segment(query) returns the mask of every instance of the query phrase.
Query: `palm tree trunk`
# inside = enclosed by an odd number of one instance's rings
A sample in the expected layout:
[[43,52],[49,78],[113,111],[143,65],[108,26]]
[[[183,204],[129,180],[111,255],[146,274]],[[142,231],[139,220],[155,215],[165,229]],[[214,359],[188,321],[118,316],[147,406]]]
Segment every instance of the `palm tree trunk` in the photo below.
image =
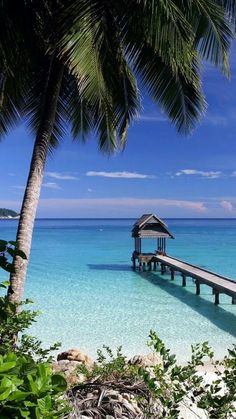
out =
[[16,239],[20,249],[27,255],[27,261],[16,256],[14,263],[15,272],[10,277],[10,285],[8,289],[8,299],[12,302],[21,302],[23,295],[26,272],[29,259],[34,224],[40,193],[44,172],[44,168],[50,140],[54,125],[57,106],[63,75],[63,65],[53,57],[48,71],[48,77],[45,83],[45,91],[42,106],[42,115],[35,141],[31,162],[27,183],[22,205],[21,210]]

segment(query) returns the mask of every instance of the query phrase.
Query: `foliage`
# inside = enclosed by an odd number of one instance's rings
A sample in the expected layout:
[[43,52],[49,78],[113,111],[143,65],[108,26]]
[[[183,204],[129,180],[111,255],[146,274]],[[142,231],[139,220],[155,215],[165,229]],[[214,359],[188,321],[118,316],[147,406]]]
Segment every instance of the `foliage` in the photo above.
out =
[[[5,354],[13,349],[16,353],[34,357],[36,356],[39,361],[52,359],[50,352],[59,348],[60,344],[56,343],[47,349],[42,348],[41,341],[31,336],[22,333],[31,326],[35,322],[39,312],[25,309],[21,309],[26,305],[28,305],[33,302],[28,299],[19,303],[15,302],[10,302],[7,295],[0,295],[0,354]],[[14,270],[13,263],[8,259],[17,255],[24,259],[26,258],[25,254],[20,250],[18,244],[13,241],[0,240],[0,268],[8,272],[13,272]],[[5,291],[10,283],[6,281],[1,283],[0,282],[0,287]]]
[[[162,416],[171,419],[175,419],[179,418],[180,410],[181,405],[185,405],[191,410],[193,405],[203,409],[208,418],[213,419],[221,419],[232,418],[236,410],[235,406],[236,398],[236,347],[228,351],[228,355],[221,362],[212,360],[214,355],[207,342],[192,346],[192,356],[187,365],[182,366],[178,365],[175,355],[170,354],[170,350],[166,348],[163,342],[158,337],[155,332],[150,331],[150,345],[155,352],[161,356],[162,362],[153,368],[154,376],[147,370],[141,369],[140,373],[148,387],[155,397],[161,404],[162,412]],[[198,367],[204,365],[206,358],[212,366],[217,377],[211,384],[206,383],[202,374],[198,374]]]
[[65,391],[67,386],[66,381],[60,374],[52,374],[51,365],[44,363],[39,363],[33,362],[33,360],[23,356],[18,356],[14,353],[10,353],[0,357],[0,415],[1,419],[14,418],[14,419],[23,418],[35,419],[58,418],[63,417],[68,410],[66,403],[58,397]]
[[[235,0],[162,1],[118,0],[78,0],[33,2],[19,0],[13,4],[7,0],[0,3],[0,64],[2,64],[2,81],[0,85],[2,100],[2,107],[0,115],[0,134],[5,134],[23,115],[27,118],[31,129],[35,132],[44,118],[45,94],[47,87],[48,73],[52,64],[52,57],[56,56],[64,68],[64,72],[51,141],[52,147],[63,136],[66,120],[66,129],[70,125],[73,137],[80,136],[83,140],[92,131],[96,132],[101,150],[113,150],[119,142],[124,145],[128,127],[140,109],[140,92],[136,84],[140,81],[152,98],[163,110],[180,131],[189,131],[202,113],[205,107],[200,81],[201,69],[200,65],[201,59],[209,60],[228,73],[228,54],[232,35],[230,19],[234,12]],[[14,52],[9,46],[14,42]]]
[[[121,416],[116,417],[125,417],[126,402],[124,402],[124,409],[122,412],[122,403],[118,405],[118,400],[112,392],[116,391],[122,395],[132,394],[133,399],[129,397],[129,403],[135,403],[146,418],[160,418],[177,419],[182,417],[181,411],[183,408],[191,413],[192,417],[197,417],[201,411],[207,419],[227,419],[235,417],[236,409],[236,346],[229,350],[227,356],[221,361],[214,361],[214,355],[207,342],[193,346],[191,360],[185,365],[179,365],[176,359],[155,332],[151,331],[149,345],[158,356],[159,362],[151,367],[147,367],[140,365],[133,365],[127,361],[119,347],[115,356],[108,347],[104,347],[106,353],[98,350],[98,359],[91,371],[84,367],[79,367],[78,373],[83,373],[86,377],[86,382],[75,386],[75,392],[72,391],[72,403],[78,410],[83,408],[88,412],[91,407],[99,406],[97,398],[100,398],[100,409],[109,409],[105,412],[112,415],[118,408]],[[199,367],[204,366],[205,362],[209,363],[215,374],[215,377],[210,384],[204,379],[204,374],[199,372]],[[83,402],[86,398],[88,392],[93,395],[90,400],[91,404]],[[133,417],[131,411],[128,417]],[[101,411],[97,408],[97,413]],[[114,400],[112,405],[112,396]]]
[[205,391],[202,396],[198,404],[200,408],[206,409],[209,413],[209,418],[216,419],[225,419],[235,417],[236,409],[236,345],[233,345],[233,348],[228,350],[228,355],[224,357],[223,361],[215,361],[215,371],[218,378],[210,385],[206,386]]
[[118,348],[115,354],[112,351],[108,346],[103,345],[103,350],[99,349],[97,352],[97,360],[94,364],[92,369],[89,369],[83,364],[77,367],[77,372],[85,375],[88,381],[95,379],[101,382],[112,380],[129,378],[129,381],[137,375],[137,368],[132,366],[128,365],[126,357],[122,353],[122,347],[118,347]]
[[0,268],[4,269],[6,271],[11,273],[14,272],[14,268],[13,264],[10,260],[9,262],[9,257],[13,258],[17,256],[21,257],[22,259],[26,259],[26,255],[23,251],[19,249],[18,243],[16,241],[12,241],[0,240]]

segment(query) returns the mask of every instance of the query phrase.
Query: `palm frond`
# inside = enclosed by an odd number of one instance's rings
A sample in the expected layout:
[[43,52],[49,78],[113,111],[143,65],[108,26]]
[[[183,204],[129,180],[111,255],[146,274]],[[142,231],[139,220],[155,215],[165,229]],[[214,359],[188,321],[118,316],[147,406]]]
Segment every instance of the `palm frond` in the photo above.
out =
[[[25,99],[25,105],[22,109],[22,113],[27,123],[29,129],[34,136],[35,136],[38,131],[40,127],[41,122],[44,120],[44,116],[47,112],[45,100],[47,89],[47,79],[50,66],[51,57],[46,56],[41,58],[41,67],[38,68],[37,72],[35,68],[31,76],[31,82],[30,87],[27,92]],[[66,129],[65,122],[67,118],[67,114],[63,98],[60,94],[58,99],[53,130],[51,137],[50,148],[52,149],[58,145],[58,144],[64,136]]]
[[7,72],[4,68],[0,79],[0,139],[5,135],[20,122],[21,118],[21,110],[25,105],[25,97],[26,85],[27,83],[26,78],[19,83],[19,78],[17,79],[17,72],[11,73]]
[[168,67],[157,54],[153,54],[148,46],[142,50],[134,63],[134,69],[141,77],[142,82],[149,92],[154,101],[158,103],[162,109],[176,126],[178,131],[186,133],[191,132],[197,120],[199,120],[205,109],[205,101],[202,93],[197,58],[194,59],[192,65],[192,72],[191,76],[186,77],[186,74],[180,70],[173,74],[171,66]]
[[[77,80],[77,85],[79,90],[80,104],[85,110],[89,103],[90,113],[94,116],[90,118],[99,137],[99,142],[101,150],[113,150],[118,146],[118,142],[124,144],[128,125],[139,109],[139,95],[135,79],[127,63],[120,44],[119,29],[116,25],[116,22],[109,9],[104,5],[100,10],[100,18],[97,15],[95,25],[89,26],[88,22],[92,21],[91,17],[82,18],[76,22],[77,29],[73,35],[68,34],[63,38],[62,53],[62,58],[66,57],[66,61],[70,70]],[[118,135],[114,135],[116,130]]]
[[188,19],[195,31],[194,43],[198,51],[202,58],[212,62],[214,65],[219,66],[227,76],[229,72],[228,55],[233,35],[230,23],[226,18],[226,13],[221,1],[209,0],[192,0],[191,4],[187,12]]

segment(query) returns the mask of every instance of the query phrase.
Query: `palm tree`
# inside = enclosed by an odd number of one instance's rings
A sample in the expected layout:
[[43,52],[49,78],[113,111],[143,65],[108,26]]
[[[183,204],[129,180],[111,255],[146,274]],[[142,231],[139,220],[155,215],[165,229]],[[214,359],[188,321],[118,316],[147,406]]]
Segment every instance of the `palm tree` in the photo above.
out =
[[[30,0],[23,0],[18,3],[19,18],[14,10],[7,10],[9,16],[4,28],[10,38],[8,25],[18,32],[23,42],[25,74],[22,80],[21,64],[22,56],[14,60],[5,47],[0,58],[5,79],[11,81],[12,73],[18,83],[18,75],[21,74],[16,90],[11,96],[11,89],[7,90],[7,83],[3,83],[2,118],[5,132],[11,122],[19,117],[25,117],[36,136],[26,189],[23,200],[17,234],[18,245],[29,258],[33,228],[47,155],[51,147],[56,145],[62,135],[66,123],[70,125],[73,137],[85,138],[91,130],[96,132],[101,150],[110,152],[120,145],[124,146],[129,123],[139,111],[140,95],[137,86],[137,79],[147,91],[154,101],[159,104],[179,131],[186,132],[190,131],[205,109],[205,103],[201,88],[200,77],[200,63],[202,58],[208,59],[228,73],[227,57],[231,33],[228,21],[225,17],[225,11],[231,12],[234,2],[216,0],[172,1],[150,0],[130,0],[126,2],[122,0],[71,0],[59,2],[55,0],[38,2],[36,7]],[[10,279],[11,283],[8,294],[11,301],[20,301],[23,293],[27,261],[16,257],[14,262],[15,270]],[[6,5],[10,0],[1,1],[0,8]],[[0,46],[4,44],[2,40],[3,30],[0,31]],[[30,23],[25,19],[30,15]],[[31,33],[30,42],[27,32]],[[24,24],[29,26],[26,32]]]

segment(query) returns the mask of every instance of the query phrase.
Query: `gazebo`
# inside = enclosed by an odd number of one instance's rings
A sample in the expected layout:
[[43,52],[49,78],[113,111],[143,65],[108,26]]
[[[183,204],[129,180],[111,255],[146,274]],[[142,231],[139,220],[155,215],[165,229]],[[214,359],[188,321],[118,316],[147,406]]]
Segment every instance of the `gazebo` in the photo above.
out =
[[[166,224],[159,218],[154,214],[144,214],[136,221],[133,227],[132,232],[132,237],[134,237],[135,245],[135,249],[132,256],[133,265],[134,269],[136,266],[136,258],[139,262],[139,267],[147,265],[151,266],[152,258],[157,254],[166,255],[166,239],[170,238],[174,239],[174,237],[169,231]],[[149,239],[157,239],[157,249],[155,253],[142,253],[142,239]],[[154,266],[156,265],[154,261]]]

